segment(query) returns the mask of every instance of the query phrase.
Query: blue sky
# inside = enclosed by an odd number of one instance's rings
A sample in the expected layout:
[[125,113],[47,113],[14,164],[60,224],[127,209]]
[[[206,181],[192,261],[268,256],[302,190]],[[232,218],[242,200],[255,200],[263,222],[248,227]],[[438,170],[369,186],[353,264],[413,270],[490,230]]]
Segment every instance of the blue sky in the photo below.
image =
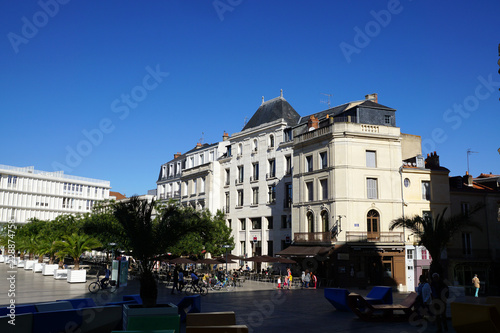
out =
[[281,88],[287,100],[302,116],[327,109],[325,94],[333,94],[331,105],[362,99],[366,94],[378,92],[379,103],[397,109],[397,125],[402,132],[422,136],[424,154],[437,150],[442,164],[451,170],[451,175],[463,175],[467,169],[467,149],[478,152],[470,155],[470,173],[475,176],[482,172],[500,174],[499,94],[500,80],[497,49],[500,39],[500,1],[432,1],[428,0],[374,1],[281,1],[259,0],[159,1],[93,1],[44,0],[2,2],[0,13],[0,102],[2,118],[0,124],[0,164],[19,166],[33,165],[39,170],[63,169],[68,174],[110,180],[113,190],[129,195],[142,194],[154,188],[161,164],[173,158],[173,153],[190,150],[202,137],[205,144],[220,141],[224,132],[236,133],[260,106],[262,95],[266,100],[279,96]]

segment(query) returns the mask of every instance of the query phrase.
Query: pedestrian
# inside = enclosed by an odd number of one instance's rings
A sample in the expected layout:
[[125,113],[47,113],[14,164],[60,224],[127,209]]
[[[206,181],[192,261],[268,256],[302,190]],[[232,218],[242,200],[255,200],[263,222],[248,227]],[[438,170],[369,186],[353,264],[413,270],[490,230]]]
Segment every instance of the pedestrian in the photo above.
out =
[[173,285],[172,289],[171,294],[174,294],[174,290],[177,290],[179,293],[179,286],[178,282],[179,280],[178,273],[178,269],[176,265],[172,274],[172,279]]
[[478,295],[480,287],[480,281],[477,275],[478,274],[475,274],[473,279],[472,280],[473,286],[474,284],[475,292],[475,297],[478,297]]
[[182,269],[180,269],[178,275],[178,285],[179,283],[178,291],[181,292],[185,284],[184,277],[184,273]]
[[305,271],[302,271],[301,278],[301,287],[304,288],[305,286]]
[[443,327],[445,331],[448,331],[446,316],[447,299],[449,295],[449,291],[448,287],[442,280],[442,279],[438,273],[433,273],[432,276],[431,288],[432,296],[432,313],[434,314],[437,327],[437,332],[442,332]]
[[291,271],[291,269],[289,268],[287,268],[287,273],[288,285],[288,289],[290,289],[293,281],[293,277]]
[[314,275],[312,271],[311,270],[310,277],[310,282],[311,288],[312,286],[315,290],[317,287],[317,278],[315,274]]
[[432,300],[431,295],[431,288],[424,275],[420,275],[419,280],[419,284],[417,288],[417,299],[415,304],[415,308],[420,317],[424,317],[428,313],[430,304]]
[[305,289],[309,288],[310,278],[311,277],[309,272],[307,269],[305,272],[304,282],[305,280],[305,287],[303,288],[307,288]]
[[281,289],[281,276],[279,276],[277,281],[278,285],[277,288],[280,289]]

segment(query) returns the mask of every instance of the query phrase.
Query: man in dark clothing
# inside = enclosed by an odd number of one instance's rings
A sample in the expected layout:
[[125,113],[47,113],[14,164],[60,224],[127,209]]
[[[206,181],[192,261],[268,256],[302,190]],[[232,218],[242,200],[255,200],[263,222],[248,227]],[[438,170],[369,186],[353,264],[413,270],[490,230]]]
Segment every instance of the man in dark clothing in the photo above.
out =
[[431,313],[435,314],[437,328],[437,332],[442,332],[442,328],[443,330],[448,331],[447,323],[446,318],[446,314],[447,300],[449,296],[449,290],[447,285],[443,281],[438,273],[433,273],[432,276],[431,288],[432,294],[432,306]]
[[178,271],[177,267],[175,267],[173,273],[172,279],[173,283],[173,285],[172,289],[171,294],[174,294],[174,290],[178,289],[176,290],[179,292],[180,292],[178,284]]

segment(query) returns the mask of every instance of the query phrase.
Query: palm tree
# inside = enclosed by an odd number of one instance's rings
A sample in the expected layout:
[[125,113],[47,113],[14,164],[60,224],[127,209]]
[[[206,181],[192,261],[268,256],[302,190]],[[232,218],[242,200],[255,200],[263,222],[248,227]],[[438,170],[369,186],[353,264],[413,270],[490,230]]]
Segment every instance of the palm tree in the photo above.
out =
[[443,269],[441,258],[441,253],[455,234],[467,227],[474,227],[481,230],[480,226],[469,217],[483,207],[479,205],[472,209],[468,215],[461,214],[445,217],[446,207],[442,213],[437,215],[435,219],[423,217],[416,215],[411,218],[401,217],[392,221],[389,227],[391,231],[397,228],[403,227],[411,231],[419,240],[418,245],[424,246],[429,252],[432,258],[431,267],[431,272],[436,272],[442,275]]
[[78,270],[80,257],[84,252],[97,248],[101,246],[100,242],[94,238],[88,235],[80,235],[76,233],[72,233],[71,235],[62,237],[63,241],[56,241],[54,245],[56,249],[60,252],[59,256],[62,256],[64,254],[71,256],[74,260],[74,270]]
[[[142,200],[137,197],[132,197],[129,201],[117,203],[114,208],[114,214],[122,229],[116,231],[118,235],[124,235],[127,241],[127,246],[132,252],[135,259],[139,262],[140,268],[140,295],[142,299],[144,307],[154,307],[156,304],[158,292],[157,284],[153,274],[154,258],[158,255],[164,253],[166,249],[177,243],[183,234],[188,233],[197,229],[199,219],[197,213],[193,210],[188,210],[174,203],[170,203],[165,207],[159,207],[155,201]],[[156,211],[160,214],[156,217],[152,217]]]

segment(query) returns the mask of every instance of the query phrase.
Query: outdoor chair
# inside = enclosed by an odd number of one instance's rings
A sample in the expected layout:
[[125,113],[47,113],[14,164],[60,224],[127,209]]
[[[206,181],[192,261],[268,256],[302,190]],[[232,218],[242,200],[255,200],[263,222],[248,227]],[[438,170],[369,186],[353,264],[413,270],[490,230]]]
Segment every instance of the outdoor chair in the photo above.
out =
[[348,306],[359,318],[365,321],[387,321],[408,320],[413,311],[413,308],[417,298],[417,293],[412,292],[399,304],[371,304],[364,298],[361,295],[354,293],[349,294],[348,299]]
[[351,310],[350,309],[347,303],[348,299],[349,292],[347,289],[339,288],[325,288],[324,291],[324,297],[334,306],[337,311],[342,311],[346,312]]

